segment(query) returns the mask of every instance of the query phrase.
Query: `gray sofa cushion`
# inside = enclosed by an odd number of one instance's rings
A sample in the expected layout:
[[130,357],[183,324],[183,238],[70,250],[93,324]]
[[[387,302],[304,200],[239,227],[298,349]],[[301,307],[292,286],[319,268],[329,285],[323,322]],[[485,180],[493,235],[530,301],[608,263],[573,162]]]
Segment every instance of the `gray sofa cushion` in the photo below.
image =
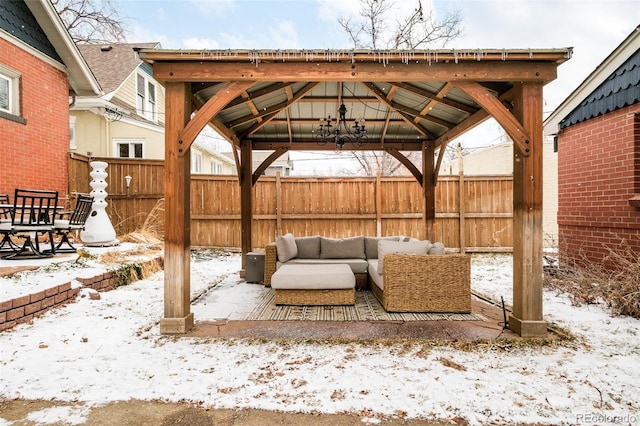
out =
[[366,259],[378,259],[378,243],[381,239],[386,240],[395,241],[399,241],[401,237],[399,236],[376,237],[365,236],[365,253]]
[[445,247],[443,243],[441,242],[435,242],[429,249],[428,254],[432,254],[443,255],[445,254]]
[[295,238],[295,242],[297,246],[297,252],[298,250],[297,258],[302,259],[320,259],[320,236],[311,236],[309,237],[299,237]]
[[291,233],[288,233],[283,236],[276,238],[276,246],[278,261],[282,262],[286,262],[291,259],[297,257],[298,252],[294,237]]
[[379,265],[378,259],[368,259],[368,273],[370,280],[372,284],[377,286],[379,289],[384,290],[384,280],[382,276],[378,272],[378,263]]
[[364,237],[362,236],[348,238],[336,239],[320,237],[320,259],[365,259]]
[[432,244],[428,241],[407,242],[401,241],[388,241],[382,240],[379,241],[378,254],[378,274],[383,275],[384,273],[384,256],[388,254],[406,253],[409,254],[427,254]]

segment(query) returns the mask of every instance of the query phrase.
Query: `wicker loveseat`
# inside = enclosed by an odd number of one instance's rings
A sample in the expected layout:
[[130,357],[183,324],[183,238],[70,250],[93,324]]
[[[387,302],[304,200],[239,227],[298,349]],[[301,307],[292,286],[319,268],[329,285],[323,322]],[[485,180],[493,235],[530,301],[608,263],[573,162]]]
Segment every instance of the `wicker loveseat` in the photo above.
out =
[[[461,254],[428,254],[431,249],[431,253],[444,253],[444,246],[440,243],[433,244],[401,237],[355,237],[344,239],[330,239],[318,236],[311,237],[295,238],[300,256],[284,257],[278,254],[278,246],[276,242],[268,244],[265,249],[265,285],[270,285],[272,276],[279,267],[285,264],[323,264],[345,263],[351,265],[356,279],[356,288],[360,290],[369,288],[388,312],[471,312],[470,271],[470,256]],[[343,253],[336,251],[341,243],[350,248]],[[363,244],[362,253],[355,248],[361,239]],[[331,251],[321,254],[324,246],[329,247]],[[315,249],[316,239],[319,243],[319,249]],[[332,253],[339,257],[331,258]]]

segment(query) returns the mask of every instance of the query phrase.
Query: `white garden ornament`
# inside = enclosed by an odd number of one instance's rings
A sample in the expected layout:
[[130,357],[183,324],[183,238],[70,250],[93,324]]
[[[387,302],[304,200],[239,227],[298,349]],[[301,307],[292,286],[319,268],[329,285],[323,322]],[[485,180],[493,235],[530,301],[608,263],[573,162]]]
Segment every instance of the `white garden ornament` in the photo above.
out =
[[89,163],[92,168],[90,175],[92,178],[90,185],[93,189],[90,193],[94,198],[92,210],[85,224],[85,228],[80,235],[83,244],[87,246],[112,246],[120,244],[116,238],[116,232],[105,209],[107,205],[106,198],[108,194],[105,190],[107,184],[105,178],[109,175],[106,171],[108,163],[99,161],[94,161]]

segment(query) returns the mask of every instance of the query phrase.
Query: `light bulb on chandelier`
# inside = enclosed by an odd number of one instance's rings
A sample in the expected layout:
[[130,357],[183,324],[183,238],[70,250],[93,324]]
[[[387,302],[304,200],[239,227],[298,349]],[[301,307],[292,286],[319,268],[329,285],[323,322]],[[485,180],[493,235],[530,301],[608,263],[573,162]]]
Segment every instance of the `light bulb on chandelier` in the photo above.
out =
[[368,140],[363,118],[354,119],[354,125],[350,128],[346,120],[346,116],[347,110],[343,102],[338,110],[339,116],[337,122],[329,116],[320,120],[319,128],[315,135],[317,144],[322,146],[331,141],[335,142],[337,150],[342,150],[346,142],[351,143],[354,147],[359,148],[365,145]]

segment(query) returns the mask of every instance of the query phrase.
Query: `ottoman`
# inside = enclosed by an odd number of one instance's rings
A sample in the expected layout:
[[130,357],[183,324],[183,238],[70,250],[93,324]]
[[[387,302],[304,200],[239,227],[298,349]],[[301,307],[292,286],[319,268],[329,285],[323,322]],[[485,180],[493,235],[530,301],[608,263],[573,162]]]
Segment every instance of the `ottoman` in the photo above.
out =
[[271,279],[271,286],[274,290],[276,305],[355,305],[355,277],[350,267],[345,264],[304,265],[298,264],[296,265],[284,265],[277,269]]

